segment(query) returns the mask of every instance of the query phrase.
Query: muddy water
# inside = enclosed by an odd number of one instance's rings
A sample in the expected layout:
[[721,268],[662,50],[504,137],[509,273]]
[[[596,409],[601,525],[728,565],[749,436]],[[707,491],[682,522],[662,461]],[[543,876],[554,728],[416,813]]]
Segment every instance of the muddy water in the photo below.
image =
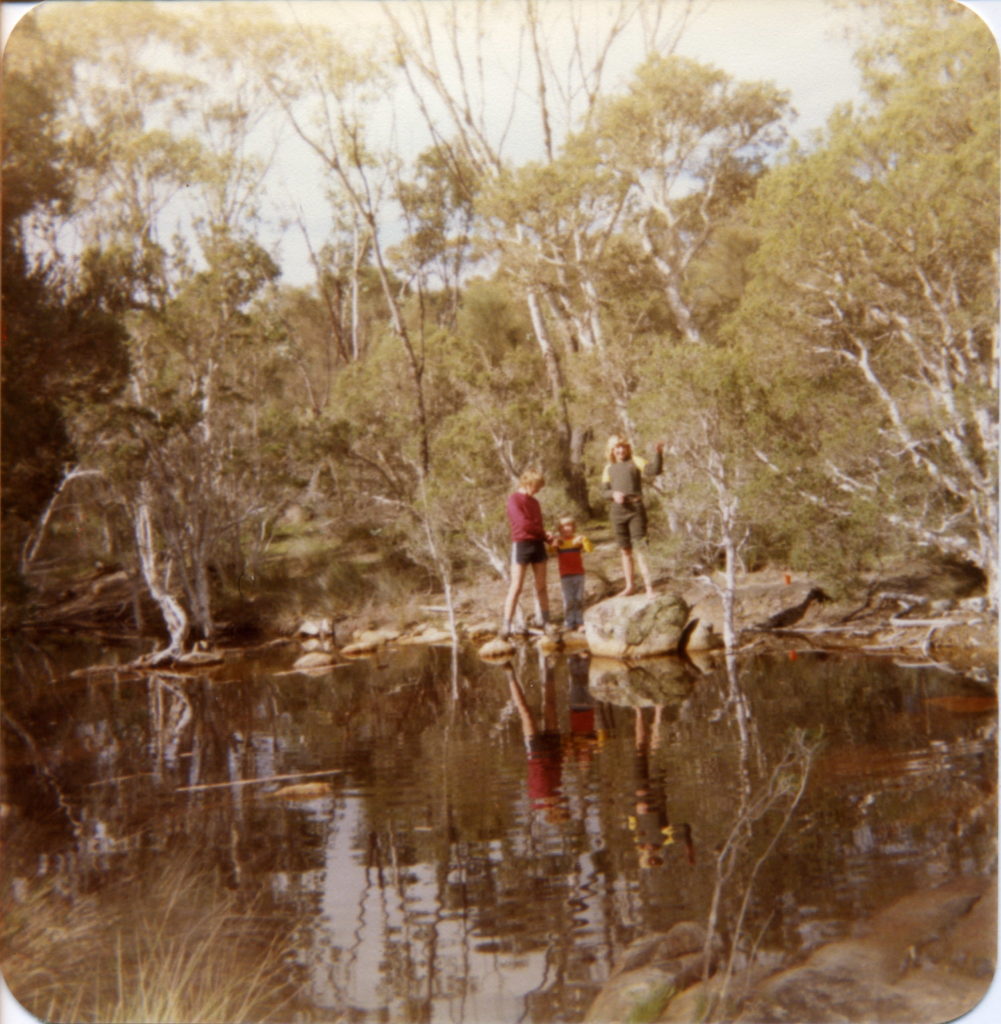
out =
[[901,894],[961,875],[993,873],[995,860],[996,710],[995,681],[884,660],[810,656],[700,666],[668,660],[640,670],[563,654],[547,659],[528,647],[510,667],[482,663],[470,650],[409,648],[312,676],[288,673],[292,650],[232,661],[199,675],[72,674],[94,660],[91,650],[17,647],[5,651],[2,780],[5,900],[26,902],[38,891],[57,893],[67,906],[99,907],[83,957],[56,959],[43,984],[10,948],[0,950],[0,964],[15,996],[33,1013],[74,1004],[114,968],[123,940],[122,910],[151,906],[165,873],[178,864],[197,881],[180,889],[185,922],[198,914],[209,885],[230,893],[280,967],[282,1021],[580,1021],[626,944],[680,921],[706,922],[713,906],[720,943],[795,957],[839,936]]

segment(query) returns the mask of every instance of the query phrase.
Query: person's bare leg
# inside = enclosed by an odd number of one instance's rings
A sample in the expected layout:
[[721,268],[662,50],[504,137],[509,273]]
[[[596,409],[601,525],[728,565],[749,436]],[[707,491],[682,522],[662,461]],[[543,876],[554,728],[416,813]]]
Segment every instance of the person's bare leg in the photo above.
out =
[[524,739],[528,740],[536,734],[537,730],[525,698],[524,692],[518,680],[513,668],[509,663],[504,667],[508,677],[511,696],[518,712],[522,727]]
[[547,563],[543,561],[532,564],[534,574],[535,590],[543,625],[549,622],[549,601],[547,587]]
[[627,596],[634,593],[634,567],[632,550],[624,547],[621,552],[622,564],[625,582],[624,588],[621,592],[621,596]]
[[641,551],[637,548],[635,556],[642,576],[647,594],[652,596],[654,592],[651,577],[645,557]]
[[512,565],[512,574],[510,586],[505,600],[502,633],[506,635],[510,631],[515,611],[524,581],[527,565],[517,563]]

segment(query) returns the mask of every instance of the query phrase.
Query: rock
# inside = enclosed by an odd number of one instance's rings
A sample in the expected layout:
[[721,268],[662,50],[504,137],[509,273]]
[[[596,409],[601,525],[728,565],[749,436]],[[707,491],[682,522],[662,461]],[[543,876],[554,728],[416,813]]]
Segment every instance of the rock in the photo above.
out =
[[293,668],[296,669],[304,670],[328,667],[336,664],[336,657],[332,652],[318,650],[316,651],[310,651],[302,655],[294,662]]
[[331,785],[327,782],[307,782],[287,785],[280,788],[271,794],[275,798],[291,800],[307,800],[330,795],[333,791]]
[[584,616],[588,646],[593,654],[615,658],[644,658],[677,651],[683,630],[688,618],[688,607],[679,595],[669,593],[650,596],[644,594],[610,598],[587,609]]
[[586,636],[583,632],[572,631],[563,635],[562,640],[564,649],[572,653],[588,653],[588,648]]
[[359,641],[345,645],[341,650],[342,655],[348,657],[355,657],[371,655],[380,645],[375,643]]
[[177,658],[175,664],[180,666],[193,667],[222,664],[224,660],[223,654],[215,650],[201,650],[197,649],[184,654]]
[[[981,999],[991,981],[997,930],[992,920],[983,927],[993,909],[991,889],[980,879],[960,879],[934,889],[922,890],[904,898],[872,918],[861,937],[834,941],[814,951],[804,964],[780,972],[759,985],[735,1020],[748,1022],[808,1020],[820,1022],[854,1020],[909,1021],[951,1020],[965,1013]],[[948,951],[953,939],[968,964],[976,965],[976,946],[990,967],[981,974],[942,970],[926,960],[925,949]],[[978,904],[986,895],[989,905],[978,914]]]
[[686,625],[683,638],[683,650],[688,651],[705,651],[718,649],[723,646],[723,640],[713,622],[698,617],[692,616]]
[[478,652],[479,656],[485,660],[492,661],[507,661],[516,651],[515,645],[508,640],[498,637],[486,642],[480,647]]
[[399,641],[400,645],[439,644],[452,644],[452,635],[448,630],[425,624],[409,636],[401,637]]
[[380,628],[364,630],[355,635],[353,642],[356,645],[366,645],[369,650],[373,649],[381,645],[392,642],[398,639],[401,634],[399,630],[388,628]]
[[614,1022],[657,1020],[679,986],[677,975],[670,970],[657,968],[646,968],[621,975],[604,986],[584,1018],[586,1024],[608,1024]]
[[633,662],[624,662],[609,658],[591,657],[588,688],[596,699],[618,706],[635,707],[665,706],[679,703],[690,695],[696,674],[687,661],[676,656],[664,656]]
[[[617,961],[611,976],[589,1009],[584,1021],[599,1022],[638,1020],[657,1020],[675,994],[696,982],[704,974],[706,935],[704,928],[695,922],[679,922],[667,932],[644,937],[631,944]],[[715,942],[709,953],[711,971],[717,954]]]
[[312,637],[332,636],[333,627],[332,620],[328,617],[318,617],[304,620],[300,625],[298,629],[298,635]]
[[715,672],[718,667],[719,659],[719,655],[705,651],[693,650],[689,650],[685,648],[685,656],[696,672],[701,675],[708,675]]
[[935,889],[925,888],[900,899],[857,929],[854,936],[819,945],[803,962],[792,967],[781,952],[757,949],[750,960],[737,956],[731,974],[721,971],[703,984],[704,967],[714,971],[723,948],[714,941],[708,966],[703,962],[705,930],[695,922],[681,922],[665,933],[646,936],[632,943],[616,961],[610,977],[584,1018],[594,1024],[645,1019],[684,1024],[697,1020],[744,1022],[748,1024],[864,1021],[905,1022],[954,1020],[981,1001],[994,975],[996,947],[997,882],[980,878],[958,878]]
[[644,936],[631,943],[616,961],[612,971],[612,976],[652,965],[663,964],[683,955],[703,951],[706,943],[706,932],[704,926],[696,922],[679,922],[667,932]]
[[[757,949],[751,962],[736,967],[730,976],[721,971],[715,974],[705,983],[700,980],[682,991],[672,999],[666,1011],[658,1018],[659,1024],[690,1024],[694,1021],[705,1020],[719,1020],[719,1013],[706,1015],[707,1007],[717,1000],[726,1000],[728,993],[732,1002],[732,993],[744,993],[781,968],[784,960],[784,956],[776,951]],[[728,1005],[725,1001],[716,1005]]]

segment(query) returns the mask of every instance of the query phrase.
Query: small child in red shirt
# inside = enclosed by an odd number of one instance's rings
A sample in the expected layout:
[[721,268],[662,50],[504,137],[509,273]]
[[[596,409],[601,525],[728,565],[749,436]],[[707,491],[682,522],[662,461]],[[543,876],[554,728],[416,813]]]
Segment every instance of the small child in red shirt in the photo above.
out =
[[577,531],[577,524],[572,516],[563,516],[558,521],[558,532],[551,546],[552,551],[557,555],[564,606],[564,627],[569,630],[583,630],[583,609],[585,593],[585,572],[582,555],[591,552],[594,548],[588,538]]

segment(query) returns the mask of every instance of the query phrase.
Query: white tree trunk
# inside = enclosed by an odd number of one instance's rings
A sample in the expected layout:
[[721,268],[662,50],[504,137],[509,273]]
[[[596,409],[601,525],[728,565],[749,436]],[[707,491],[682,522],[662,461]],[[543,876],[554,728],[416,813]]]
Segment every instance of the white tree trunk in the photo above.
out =
[[160,609],[169,635],[169,646],[153,654],[151,662],[155,664],[178,657],[184,653],[189,631],[188,617],[182,605],[169,591],[169,573],[164,573],[162,578],[156,551],[149,505],[145,500],[140,500],[134,511],[134,529],[142,574],[151,596]]
[[26,573],[37,556],[49,522],[60,497],[69,483],[73,480],[85,476],[100,475],[101,470],[86,470],[74,467],[65,471],[63,476],[47,505],[35,529],[29,537],[22,552],[21,567],[22,574]]

